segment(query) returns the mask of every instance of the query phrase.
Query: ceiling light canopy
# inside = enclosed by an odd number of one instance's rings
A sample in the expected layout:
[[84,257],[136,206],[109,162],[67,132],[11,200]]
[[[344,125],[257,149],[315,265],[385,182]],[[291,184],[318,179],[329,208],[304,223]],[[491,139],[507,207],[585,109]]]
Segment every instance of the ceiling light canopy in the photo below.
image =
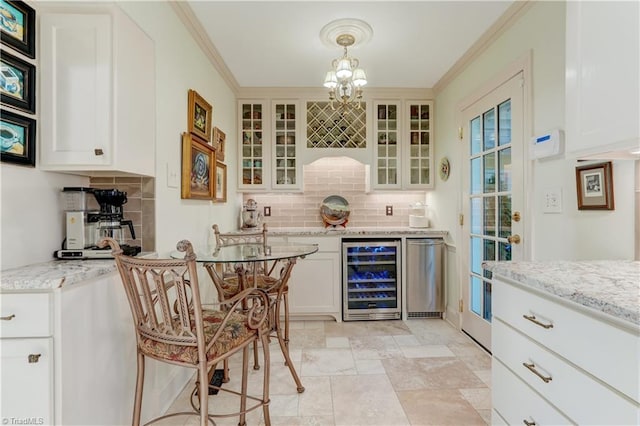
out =
[[331,108],[335,110],[337,106],[345,110],[349,108],[360,109],[363,92],[362,87],[367,84],[366,73],[360,66],[358,59],[349,56],[347,48],[353,46],[358,42],[361,44],[368,41],[371,37],[373,32],[371,28],[366,22],[354,19],[344,19],[328,23],[320,32],[321,39],[326,43],[328,38],[333,36],[336,44],[344,49],[342,57],[332,60],[332,69],[325,74],[324,87],[329,88],[329,97]]

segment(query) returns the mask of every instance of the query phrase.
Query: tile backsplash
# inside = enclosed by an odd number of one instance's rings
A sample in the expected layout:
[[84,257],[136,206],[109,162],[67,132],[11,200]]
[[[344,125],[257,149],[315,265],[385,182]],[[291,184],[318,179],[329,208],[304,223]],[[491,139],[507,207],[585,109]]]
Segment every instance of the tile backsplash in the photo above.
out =
[[[271,207],[271,216],[263,219],[271,227],[313,227],[324,226],[320,214],[320,207],[323,200],[329,195],[339,195],[348,200],[350,211],[347,227],[378,227],[409,226],[410,203],[425,202],[425,191],[394,191],[366,193],[366,168],[364,164],[348,157],[325,157],[303,167],[304,187],[302,193],[243,193],[243,200],[255,199],[261,212],[265,206]],[[390,205],[393,207],[393,216],[387,216],[385,208]]]
[[[124,215],[124,219],[128,219],[133,221],[136,239],[127,238],[127,244],[141,246],[143,251],[155,251],[156,240],[155,235],[155,179],[142,177],[92,177],[90,180],[90,186],[94,188],[105,189],[116,189],[127,193],[127,203],[123,204]],[[130,236],[127,231],[125,235]]]

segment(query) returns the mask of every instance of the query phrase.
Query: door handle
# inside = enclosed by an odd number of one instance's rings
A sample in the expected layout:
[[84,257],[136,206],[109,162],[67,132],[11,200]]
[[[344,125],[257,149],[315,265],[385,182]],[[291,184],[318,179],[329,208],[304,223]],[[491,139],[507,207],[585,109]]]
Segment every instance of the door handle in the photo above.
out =
[[521,241],[521,237],[517,234],[516,234],[509,236],[507,239],[509,243],[514,244],[519,244]]

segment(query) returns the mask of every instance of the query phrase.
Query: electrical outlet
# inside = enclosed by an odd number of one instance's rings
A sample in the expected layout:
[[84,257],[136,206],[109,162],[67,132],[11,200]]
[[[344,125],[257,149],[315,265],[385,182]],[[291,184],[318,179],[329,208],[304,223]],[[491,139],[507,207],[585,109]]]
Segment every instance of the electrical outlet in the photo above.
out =
[[386,208],[386,215],[388,216],[392,216],[393,214],[393,206],[389,205],[387,205]]
[[266,217],[272,216],[271,215],[271,207],[269,206],[264,206],[264,211],[263,215]]

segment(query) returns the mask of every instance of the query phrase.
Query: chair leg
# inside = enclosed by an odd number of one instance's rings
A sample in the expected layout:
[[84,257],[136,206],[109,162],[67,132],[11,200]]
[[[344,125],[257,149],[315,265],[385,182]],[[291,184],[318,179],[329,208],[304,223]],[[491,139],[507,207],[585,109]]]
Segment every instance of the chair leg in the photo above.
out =
[[223,364],[223,369],[224,373],[223,378],[223,383],[228,383],[230,379],[229,372],[229,368],[228,359],[224,359]]
[[139,426],[140,424],[141,412],[142,398],[144,382],[145,362],[144,355],[138,350],[137,359],[137,372],[135,392],[134,406],[132,422],[132,426]]
[[246,426],[246,408],[248,373],[248,360],[249,350],[247,345],[243,349],[242,371],[241,386],[240,405],[240,409],[239,426]]
[[285,332],[284,336],[285,342],[288,348],[289,340],[289,309],[288,296],[288,292],[284,292],[283,295],[284,302],[285,320]]
[[270,399],[269,393],[270,379],[270,362],[269,341],[269,337],[267,333],[261,333],[260,339],[262,343],[263,349],[264,364],[263,381],[263,414],[265,426],[271,426],[269,407]]
[[198,371],[199,388],[198,393],[200,405],[200,422],[201,426],[208,426],[208,388],[209,384],[208,377],[208,372],[206,364],[201,361]]
[[253,369],[255,370],[259,370],[260,368],[258,352],[258,342],[256,341],[254,341],[253,346],[253,350],[254,364]]

